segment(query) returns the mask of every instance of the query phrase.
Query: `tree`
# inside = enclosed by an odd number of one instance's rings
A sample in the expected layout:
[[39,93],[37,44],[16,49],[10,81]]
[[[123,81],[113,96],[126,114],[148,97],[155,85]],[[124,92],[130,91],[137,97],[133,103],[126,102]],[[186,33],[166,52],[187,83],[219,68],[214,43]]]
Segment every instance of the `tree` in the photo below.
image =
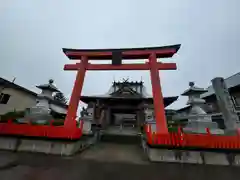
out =
[[57,92],[54,96],[54,100],[58,101],[64,104],[67,104],[67,100],[63,93],[61,92]]

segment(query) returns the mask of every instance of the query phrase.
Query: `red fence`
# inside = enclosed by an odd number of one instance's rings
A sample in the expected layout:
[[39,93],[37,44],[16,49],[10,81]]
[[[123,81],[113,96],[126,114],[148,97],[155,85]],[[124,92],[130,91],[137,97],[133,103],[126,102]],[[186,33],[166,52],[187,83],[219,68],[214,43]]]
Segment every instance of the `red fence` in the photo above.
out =
[[77,127],[69,129],[64,127],[65,126],[53,126],[51,122],[50,125],[42,125],[22,124],[18,124],[14,123],[10,120],[6,123],[0,123],[0,135],[12,135],[19,136],[38,137],[52,138],[71,139],[77,139],[81,137],[82,135],[83,122],[81,120],[80,128]]
[[147,139],[148,144],[153,145],[159,145],[177,147],[194,147],[198,148],[219,149],[240,149],[240,137],[239,132],[237,135],[233,136],[218,135],[210,134],[210,133],[209,129],[206,129],[207,134],[189,134],[183,133],[181,128],[179,128],[178,132],[176,132],[165,134],[157,134],[151,131],[151,125],[146,125],[145,128]]

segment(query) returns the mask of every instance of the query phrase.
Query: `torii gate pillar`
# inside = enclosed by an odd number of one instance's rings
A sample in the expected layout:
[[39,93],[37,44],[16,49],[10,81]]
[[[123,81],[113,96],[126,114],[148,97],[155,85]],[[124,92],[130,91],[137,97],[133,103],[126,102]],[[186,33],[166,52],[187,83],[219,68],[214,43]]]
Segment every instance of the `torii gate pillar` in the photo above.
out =
[[[63,51],[68,58],[73,60],[77,60],[82,61],[75,64],[67,64],[64,66],[64,70],[72,70],[77,71],[77,74],[69,104],[68,112],[66,118],[64,125],[65,128],[76,128],[76,114],[82,91],[86,70],[150,70],[151,81],[152,85],[152,91],[154,103],[154,108],[156,123],[156,129],[158,134],[164,134],[168,133],[168,129],[165,114],[164,105],[159,74],[158,70],[176,70],[176,63],[167,63],[157,62],[157,58],[161,58],[172,57],[179,49],[181,45],[174,45],[170,46],[147,48],[125,49],[85,49],[63,49]],[[149,62],[142,64],[122,64],[122,59],[128,60],[139,59],[148,59]],[[112,60],[112,64],[90,64],[88,61],[91,60]]]

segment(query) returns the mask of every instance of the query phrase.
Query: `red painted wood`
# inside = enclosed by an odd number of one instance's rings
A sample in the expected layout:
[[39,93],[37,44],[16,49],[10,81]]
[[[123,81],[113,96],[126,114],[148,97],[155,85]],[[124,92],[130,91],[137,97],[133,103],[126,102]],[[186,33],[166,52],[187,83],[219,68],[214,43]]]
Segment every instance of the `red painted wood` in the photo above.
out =
[[152,86],[152,91],[154,103],[154,110],[156,122],[156,125],[157,133],[161,133],[164,134],[168,133],[168,129],[165,115],[164,104],[161,88],[159,73],[157,66],[157,61],[156,56],[155,54],[151,54],[151,55],[149,58],[149,63],[151,67],[150,69],[150,73]]
[[227,136],[208,134],[186,134],[182,132],[173,133],[165,134],[157,134],[148,130],[150,131],[146,131],[147,142],[152,145],[164,145],[176,147],[178,146],[183,147],[194,147],[212,149],[217,149],[215,148],[222,149],[240,149],[240,137],[239,135],[233,136]]
[[74,128],[76,127],[76,123],[75,118],[76,120],[76,114],[78,107],[81,94],[83,86],[85,74],[86,72],[86,67],[88,63],[88,60],[86,56],[83,56],[81,60],[82,63],[80,65],[77,74],[73,89],[68,108],[68,110],[65,122],[64,123],[64,127],[67,128]]
[[[122,54],[123,59],[130,59],[128,60],[135,59],[143,59],[147,56],[151,55],[153,53],[157,54],[155,55],[168,56],[172,56],[176,53],[176,49],[172,48],[174,49],[168,48],[170,49],[152,50],[133,50],[123,51]],[[89,60],[93,60],[91,59],[97,60],[97,58],[101,59],[101,57],[104,57],[104,59],[108,60],[112,59],[112,52],[108,51],[104,52],[105,51],[91,51],[93,52],[87,51],[68,51],[64,53],[67,56],[73,56],[78,59],[81,59],[82,56],[87,56]]]
[[39,125],[23,124],[19,124],[11,123],[10,121],[7,123],[0,123],[0,135],[14,135],[19,136],[38,137],[54,138],[69,139],[77,139],[81,137],[82,135],[82,129],[75,126],[75,128],[70,129],[63,126],[55,126]]
[[[114,66],[110,64],[88,64],[86,68],[88,70],[102,70],[106,71],[107,70],[149,70],[150,68],[150,64],[123,64],[118,66]],[[176,70],[176,63],[162,63],[158,62],[156,65],[156,68],[159,70]],[[64,66],[64,70],[74,70],[74,71],[79,69],[81,63],[78,63],[74,64],[67,64]]]

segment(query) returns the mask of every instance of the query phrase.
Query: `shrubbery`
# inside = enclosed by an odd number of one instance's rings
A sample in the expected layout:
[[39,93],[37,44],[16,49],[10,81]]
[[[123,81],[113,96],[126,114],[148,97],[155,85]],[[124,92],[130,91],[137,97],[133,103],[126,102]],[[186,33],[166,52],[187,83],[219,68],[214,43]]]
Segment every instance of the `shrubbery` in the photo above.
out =
[[[15,123],[19,123],[16,119],[24,118],[25,114],[25,111],[12,111],[5,114],[1,115],[0,116],[0,122],[8,122],[6,121],[11,120]],[[52,123],[53,126],[63,126],[64,124],[65,116],[67,115],[59,115],[55,113],[54,113],[50,115],[54,116],[53,117],[53,121],[54,120]],[[39,123],[35,122],[31,122],[32,125],[40,125]],[[45,123],[47,124],[43,124],[46,125],[50,125],[50,122]],[[41,125],[43,125],[42,123]]]
[[0,116],[0,121],[3,122],[7,121],[11,119],[12,120],[14,120],[18,118],[23,118],[25,114],[25,111],[13,111],[9,112],[5,114]]

